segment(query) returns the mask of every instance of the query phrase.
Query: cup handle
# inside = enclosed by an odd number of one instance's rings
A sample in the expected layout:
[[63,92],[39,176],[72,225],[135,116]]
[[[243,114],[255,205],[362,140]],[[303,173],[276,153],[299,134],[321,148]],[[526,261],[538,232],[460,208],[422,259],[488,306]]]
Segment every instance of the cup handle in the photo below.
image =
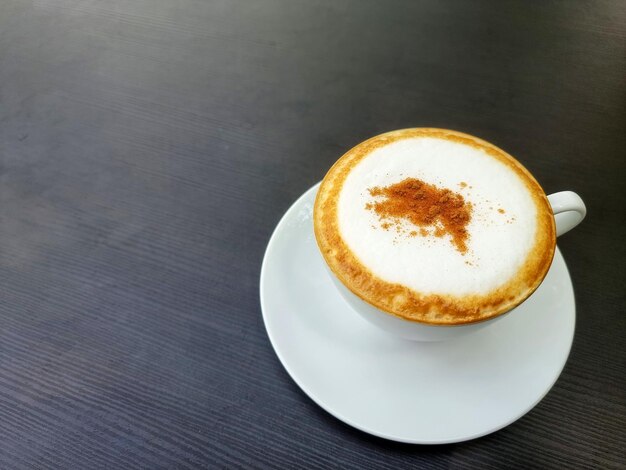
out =
[[586,207],[579,195],[571,191],[562,191],[548,196],[548,200],[551,205],[555,217],[556,227],[556,235],[559,236],[569,231],[579,224],[584,218],[586,214]]

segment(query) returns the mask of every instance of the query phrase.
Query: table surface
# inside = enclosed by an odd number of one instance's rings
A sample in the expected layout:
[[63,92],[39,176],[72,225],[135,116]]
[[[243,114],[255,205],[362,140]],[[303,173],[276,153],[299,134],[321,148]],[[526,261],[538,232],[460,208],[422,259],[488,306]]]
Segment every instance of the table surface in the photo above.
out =
[[[621,467],[626,462],[625,247],[625,152],[626,3],[620,0],[592,2],[488,2],[438,1],[134,0],[3,0],[0,4],[0,468],[273,468],[501,468],[504,464],[527,468]],[[520,420],[499,432],[470,442],[439,446],[412,446],[385,441],[352,429],[320,409],[294,384],[277,359],[262,323],[258,290],[261,261],[271,232],[286,208],[348,148],[379,132],[412,126],[450,127],[483,137],[516,155],[536,176],[548,193],[573,188],[584,198],[589,212],[584,224],[558,241],[570,270],[576,292],[577,326],[572,352],[561,378],[541,403]]]

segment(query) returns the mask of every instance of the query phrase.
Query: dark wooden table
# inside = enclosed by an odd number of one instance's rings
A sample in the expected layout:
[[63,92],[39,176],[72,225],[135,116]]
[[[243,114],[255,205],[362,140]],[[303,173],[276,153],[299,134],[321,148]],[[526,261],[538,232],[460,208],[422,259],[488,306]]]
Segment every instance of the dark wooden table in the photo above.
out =
[[[620,0],[593,2],[335,1],[81,0],[1,0],[0,5],[0,468],[331,468],[576,468],[624,468],[626,440],[625,199],[625,151],[626,3]],[[577,329],[570,360],[555,387],[537,407],[513,425],[475,441],[445,446],[411,446],[385,441],[354,430],[321,410],[298,388],[283,369],[268,340],[261,317],[258,288],[261,261],[269,236],[285,209],[349,147],[376,133],[410,126],[434,126],[462,130],[490,140],[517,156],[550,192],[573,188],[586,200],[589,214],[582,226],[558,241],[570,269],[577,297]]]

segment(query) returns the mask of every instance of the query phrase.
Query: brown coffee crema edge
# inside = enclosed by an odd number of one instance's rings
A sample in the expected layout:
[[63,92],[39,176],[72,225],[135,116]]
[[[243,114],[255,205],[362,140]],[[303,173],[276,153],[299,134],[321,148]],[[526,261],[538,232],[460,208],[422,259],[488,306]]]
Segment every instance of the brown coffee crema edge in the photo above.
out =
[[[506,312],[518,305],[531,295],[543,281],[550,267],[556,247],[556,230],[552,209],[542,188],[530,173],[513,157],[497,147],[481,139],[456,131],[432,128],[411,128],[384,133],[361,143],[344,154],[330,169],[322,182],[317,194],[314,207],[314,231],[318,246],[330,269],[347,288],[363,300],[383,311],[407,320],[434,325],[456,325],[484,321]],[[337,212],[337,202],[346,177],[359,162],[374,150],[399,140],[422,137],[432,137],[468,145],[484,151],[513,170],[529,190],[537,210],[536,241],[519,270],[506,284],[484,295],[466,295],[460,296],[420,293],[400,284],[384,281],[371,272],[350,249],[340,234]]]

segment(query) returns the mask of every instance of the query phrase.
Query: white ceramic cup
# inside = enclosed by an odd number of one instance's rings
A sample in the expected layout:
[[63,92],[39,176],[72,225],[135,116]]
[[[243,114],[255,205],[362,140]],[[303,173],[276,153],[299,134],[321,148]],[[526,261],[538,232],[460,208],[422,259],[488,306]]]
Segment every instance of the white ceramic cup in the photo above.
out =
[[[405,339],[419,341],[443,341],[476,331],[492,324],[499,319],[515,310],[515,308],[490,319],[481,322],[459,325],[431,325],[403,319],[382,311],[366,302],[351,292],[334,274],[327,266],[327,270],[338,289],[350,306],[367,321],[387,332]],[[584,218],[586,214],[586,208],[584,202],[576,193],[569,191],[563,191],[547,196],[554,213],[556,225],[556,235],[560,236],[578,225]]]

